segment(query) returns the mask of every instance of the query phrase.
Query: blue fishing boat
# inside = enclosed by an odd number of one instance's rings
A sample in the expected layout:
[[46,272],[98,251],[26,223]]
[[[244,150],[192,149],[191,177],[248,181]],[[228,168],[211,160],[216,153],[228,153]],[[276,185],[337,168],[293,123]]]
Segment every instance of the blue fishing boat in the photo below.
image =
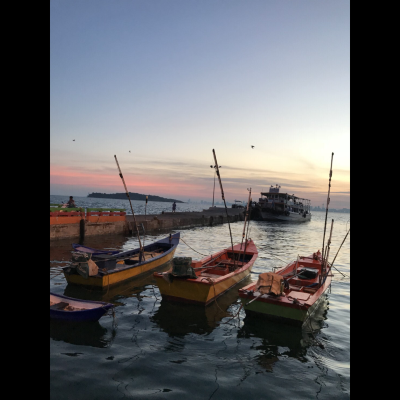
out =
[[98,321],[109,310],[115,305],[105,302],[82,300],[61,295],[50,292],[50,318],[67,321]]

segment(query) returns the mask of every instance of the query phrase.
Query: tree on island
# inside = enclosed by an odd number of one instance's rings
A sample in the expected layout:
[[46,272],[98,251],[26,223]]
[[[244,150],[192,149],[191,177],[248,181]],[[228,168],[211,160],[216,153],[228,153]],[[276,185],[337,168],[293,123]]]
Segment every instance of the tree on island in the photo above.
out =
[[[87,198],[88,197],[95,198],[102,198],[117,199],[122,200],[122,199],[126,200],[128,198],[127,197],[126,193],[116,193],[110,194],[95,192],[88,194]],[[170,202],[183,203],[185,202],[175,199],[163,198],[163,197],[152,195],[148,195],[148,201],[166,202]],[[129,192],[129,197],[130,195],[131,200],[141,200],[145,201],[146,199],[146,195],[142,194]]]

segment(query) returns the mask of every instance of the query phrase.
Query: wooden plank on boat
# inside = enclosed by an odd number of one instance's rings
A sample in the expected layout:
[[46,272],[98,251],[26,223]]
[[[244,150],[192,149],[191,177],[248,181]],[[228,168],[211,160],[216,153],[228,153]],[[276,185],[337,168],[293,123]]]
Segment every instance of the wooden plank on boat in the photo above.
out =
[[309,299],[310,295],[309,293],[300,292],[296,291],[291,291],[290,293],[289,291],[288,297],[294,298],[298,300],[307,301]]
[[206,273],[202,272],[201,275],[203,277],[216,278],[220,278],[221,276],[221,275]]

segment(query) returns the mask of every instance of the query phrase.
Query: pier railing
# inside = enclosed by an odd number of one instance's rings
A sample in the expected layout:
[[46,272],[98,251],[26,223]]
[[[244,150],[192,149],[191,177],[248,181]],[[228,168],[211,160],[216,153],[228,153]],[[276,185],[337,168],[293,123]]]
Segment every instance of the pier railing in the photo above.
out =
[[107,222],[126,221],[126,211],[123,209],[116,209],[112,208],[108,209],[100,208],[87,208],[86,213],[86,221],[91,222]]
[[79,223],[82,219],[88,222],[92,222],[96,223],[103,222],[109,222],[126,221],[126,213],[125,209],[107,208],[86,208],[86,212],[84,208],[61,208],[61,206],[56,207],[51,204],[50,211],[50,225],[61,224],[68,224]]
[[85,219],[85,212],[83,208],[70,208],[50,207],[50,225],[60,224],[64,224],[79,223],[81,219]]

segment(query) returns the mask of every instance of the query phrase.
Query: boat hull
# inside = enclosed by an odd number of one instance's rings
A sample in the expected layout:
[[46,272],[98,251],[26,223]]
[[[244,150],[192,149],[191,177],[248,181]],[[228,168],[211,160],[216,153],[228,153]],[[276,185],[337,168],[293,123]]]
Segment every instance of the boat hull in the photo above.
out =
[[77,299],[55,294],[50,292],[50,299],[54,301],[62,301],[67,303],[73,306],[82,308],[84,307],[88,307],[88,309],[76,311],[67,311],[54,309],[50,308],[50,318],[52,319],[66,321],[77,322],[81,322],[85,321],[89,322],[98,321],[109,310],[114,307],[112,304],[103,302],[82,300]]
[[101,276],[90,276],[86,278],[76,274],[71,275],[64,272],[64,275],[68,283],[87,286],[96,289],[106,290],[110,286],[118,284],[137,277],[150,271],[162,266],[167,263],[173,258],[175,252],[174,248],[170,253],[158,259],[149,262],[136,265],[128,269]]
[[[168,300],[201,305],[206,306],[210,304],[217,298],[232,288],[245,279],[250,275],[253,265],[258,255],[257,249],[252,242],[247,248],[250,252],[245,254],[252,258],[245,264],[236,270],[220,277],[209,277],[200,275],[197,279],[185,278],[175,278],[170,282],[165,279],[165,274],[157,273],[153,274],[163,298]],[[217,258],[232,249],[227,249],[214,254],[210,257],[206,257],[196,265],[203,265],[212,258]],[[234,251],[240,251],[240,244],[234,247]]]
[[260,213],[262,220],[271,221],[282,221],[299,222],[303,222],[310,221],[311,219],[311,215],[310,213],[303,216],[303,214],[295,213],[290,213],[289,215],[279,214],[270,213],[270,212],[261,211]]
[[[172,235],[172,242],[173,246],[161,256],[156,257],[133,265],[130,267],[121,267],[119,270],[118,266],[108,273],[85,277],[75,273],[71,273],[70,267],[63,268],[64,275],[68,283],[68,284],[81,285],[93,289],[106,290],[110,287],[146,274],[150,273],[154,270],[163,266],[169,262],[174,256],[180,237],[179,233]],[[154,243],[166,243],[168,238]],[[147,246],[143,247],[146,249]]]
[[250,275],[252,266],[242,272],[226,279],[227,280],[213,284],[206,280],[200,282],[193,279],[182,280],[176,279],[171,283],[169,283],[159,276],[155,274],[156,281],[163,298],[172,301],[176,301],[194,304],[205,305],[209,305],[217,298],[245,279]]
[[247,316],[260,317],[286,323],[291,325],[300,326],[304,324],[313,314],[326,295],[328,288],[328,286],[310,307],[306,308],[300,307],[291,307],[287,305],[276,303],[270,303],[257,300],[248,305],[245,305],[252,299],[243,297],[239,295]]
[[319,280],[321,272],[321,258],[308,257],[300,257],[298,262],[293,262],[275,273],[282,276],[290,276],[293,271],[297,271],[297,264],[304,268],[303,265],[309,268],[315,269],[315,277],[309,280],[299,280],[299,278],[291,281],[294,277],[288,279],[288,283],[291,282],[286,292],[281,292],[281,295],[263,294],[256,291],[256,283],[254,282],[244,287],[239,290],[239,296],[243,305],[246,314],[281,321],[295,325],[302,325],[309,319],[325,296],[325,295],[331,284],[331,271],[329,266],[323,276],[325,277],[321,283]]

